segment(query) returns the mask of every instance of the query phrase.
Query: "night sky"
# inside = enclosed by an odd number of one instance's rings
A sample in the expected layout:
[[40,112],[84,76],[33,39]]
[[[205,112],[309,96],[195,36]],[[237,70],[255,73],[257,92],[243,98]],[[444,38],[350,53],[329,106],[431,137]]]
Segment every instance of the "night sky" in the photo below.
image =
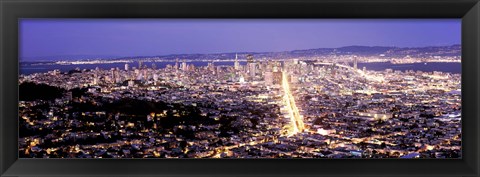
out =
[[35,57],[75,55],[137,56],[148,56],[174,54],[207,53],[240,52],[263,52],[318,48],[329,48],[353,45],[412,47],[460,44],[461,38],[461,19],[411,19],[407,20],[381,19],[315,19],[309,20],[287,19],[200,19],[59,19],[21,19],[20,24],[20,57]]

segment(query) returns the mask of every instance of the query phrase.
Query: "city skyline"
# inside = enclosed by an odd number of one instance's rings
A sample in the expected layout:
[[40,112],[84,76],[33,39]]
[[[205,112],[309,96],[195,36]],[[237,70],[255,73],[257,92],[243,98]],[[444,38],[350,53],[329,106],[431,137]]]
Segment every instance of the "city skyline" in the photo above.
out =
[[[118,67],[87,69],[80,66],[67,72],[57,69],[19,76],[20,95],[19,109],[20,127],[19,150],[20,158],[461,158],[461,73],[442,72],[443,67],[431,72],[424,72],[414,69],[425,64],[407,58],[401,62],[385,58],[347,56],[331,57],[303,60],[296,58],[280,61],[259,61],[249,54],[246,63],[240,64],[237,59],[232,65],[214,65],[211,61],[205,66],[196,66],[181,60],[159,67],[154,63],[135,62],[122,64],[122,68]],[[456,67],[461,64],[458,56],[430,58],[424,62],[444,64],[448,67]],[[359,63],[385,63],[389,61],[396,66],[378,71],[358,67]],[[393,70],[400,65],[409,66],[407,70]],[[337,63],[335,59],[343,60]]]
[[[45,61],[49,62],[54,61],[71,61],[75,60],[80,61],[84,60],[101,59],[122,59],[129,58],[133,59],[158,58],[170,58],[173,56],[182,56],[205,55],[229,55],[222,58],[227,60],[229,59],[233,59],[232,56],[237,55],[245,56],[248,54],[255,54],[268,55],[285,53],[296,52],[302,52],[314,50],[338,50],[347,49],[343,52],[349,52],[347,48],[381,48],[393,50],[418,50],[428,48],[443,48],[456,47],[460,48],[461,44],[451,44],[453,45],[437,46],[432,46],[410,47],[404,47],[382,46],[365,46],[357,45],[345,46],[334,48],[318,48],[302,49],[285,51],[275,52],[257,52],[243,51],[235,52],[213,53],[195,53],[189,54],[183,53],[164,55],[140,56],[118,56],[96,55],[60,55],[54,56],[32,57],[26,57],[18,59],[21,62],[32,62]],[[245,60],[247,58],[241,58],[241,60]],[[377,53],[380,51],[376,51]]]
[[156,56],[176,54],[198,54],[248,52],[275,52],[323,48],[335,48],[347,46],[379,46],[412,47],[439,46],[460,44],[460,37],[461,33],[460,20],[454,19],[409,19],[377,19],[361,20],[347,19],[337,20],[330,19],[296,20],[278,19],[280,20],[266,19],[249,20],[245,19],[222,20],[214,19],[143,19],[137,20],[125,19],[23,19],[20,22],[20,58],[33,61],[41,57],[75,55],[85,55],[123,57],[140,56]]
[[[178,55],[114,58],[71,59],[65,58],[55,61],[19,62],[18,92],[18,158],[330,158],[370,158],[374,159],[395,158],[462,158],[462,46],[460,45],[459,20],[327,20],[335,28],[321,27],[325,20],[161,20],[160,26],[151,25],[157,20],[134,20],[122,27],[117,25],[123,20],[47,20],[32,20],[33,26],[21,22],[21,30],[42,32],[48,35],[33,33],[22,35],[20,44],[21,52],[68,53],[73,51],[85,54],[94,52],[141,53],[182,52]],[[369,43],[377,45],[392,43],[407,45],[440,43],[449,41],[457,44],[432,47],[412,47],[406,48],[353,46],[338,48],[312,48],[307,46],[320,45],[336,46],[345,43]],[[307,49],[284,52],[254,52],[268,50],[281,50],[290,48]],[[241,50],[228,53],[208,54],[211,50]],[[206,54],[184,54],[203,50]],[[77,24],[67,28],[61,26],[69,23]],[[159,34],[165,38],[151,37]],[[344,30],[330,31],[340,27]]]

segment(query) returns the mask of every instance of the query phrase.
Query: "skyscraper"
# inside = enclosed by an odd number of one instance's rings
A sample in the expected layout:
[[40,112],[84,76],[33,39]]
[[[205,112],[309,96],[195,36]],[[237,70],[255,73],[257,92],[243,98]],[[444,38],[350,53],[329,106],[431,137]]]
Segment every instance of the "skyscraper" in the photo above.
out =
[[276,71],[272,73],[273,75],[273,84],[276,84],[281,85],[282,83],[283,76],[281,71]]
[[93,80],[92,85],[97,85],[99,80],[98,75],[96,74],[93,75]]
[[112,80],[112,82],[115,82],[116,79],[115,68],[111,68],[111,76],[110,76]]
[[214,64],[213,62],[209,62],[207,66],[208,69],[213,72],[215,71]]
[[354,60],[353,65],[354,69],[357,70],[357,65],[358,61],[357,56],[354,56]]
[[250,80],[253,80],[255,78],[256,72],[256,63],[255,63],[251,62],[253,63],[248,63],[249,69],[248,69]]
[[235,70],[239,70],[240,69],[240,65],[238,61],[238,56],[239,55],[235,54],[235,58],[234,67]]
[[266,73],[265,71],[264,77],[265,85],[266,85],[268,86],[273,84],[273,72],[269,71],[267,71]]
[[129,69],[129,64],[128,63],[124,65],[126,66],[124,67],[125,71],[128,71]]
[[249,75],[249,80],[253,80],[255,76],[256,72],[256,63],[254,61],[253,55],[249,54],[247,56],[247,72]]
[[183,59],[182,65],[182,69],[183,71],[187,71],[188,68],[187,67],[186,61],[184,60]]
[[177,73],[179,65],[178,63],[178,59],[177,57],[175,64],[175,70]]

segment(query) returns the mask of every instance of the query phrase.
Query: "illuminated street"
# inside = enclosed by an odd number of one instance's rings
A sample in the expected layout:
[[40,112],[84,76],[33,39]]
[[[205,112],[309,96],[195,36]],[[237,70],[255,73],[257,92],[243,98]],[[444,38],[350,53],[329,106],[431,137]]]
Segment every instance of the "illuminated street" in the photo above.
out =
[[288,135],[290,136],[303,131],[305,127],[301,116],[296,105],[294,98],[291,92],[289,83],[287,78],[288,78],[285,71],[283,72],[282,73],[283,77],[282,78],[282,86],[284,93],[284,101],[286,105],[287,110],[289,114],[290,119],[292,128],[289,133]]

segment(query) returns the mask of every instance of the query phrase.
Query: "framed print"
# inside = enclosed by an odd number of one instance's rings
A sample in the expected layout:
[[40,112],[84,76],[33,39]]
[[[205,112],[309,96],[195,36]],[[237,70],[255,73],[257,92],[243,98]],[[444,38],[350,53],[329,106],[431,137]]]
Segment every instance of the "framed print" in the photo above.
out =
[[63,176],[67,175],[88,176],[279,176],[478,176],[478,149],[479,11],[480,6],[476,0],[454,1],[446,0],[414,2],[409,0],[395,1],[192,1],[2,1],[1,86],[0,108],[1,118],[1,176]]
[[[255,19],[20,19],[19,106],[19,158],[287,158],[364,158],[368,159],[399,158],[462,158],[461,99],[461,19],[455,19]],[[366,44],[373,43],[380,46],[340,46],[350,44]],[[74,53],[91,53],[99,55],[70,55],[70,50]],[[403,45],[399,47],[381,46],[388,44]],[[315,46],[328,46],[323,48],[307,49]],[[146,56],[135,56],[139,52]]]

